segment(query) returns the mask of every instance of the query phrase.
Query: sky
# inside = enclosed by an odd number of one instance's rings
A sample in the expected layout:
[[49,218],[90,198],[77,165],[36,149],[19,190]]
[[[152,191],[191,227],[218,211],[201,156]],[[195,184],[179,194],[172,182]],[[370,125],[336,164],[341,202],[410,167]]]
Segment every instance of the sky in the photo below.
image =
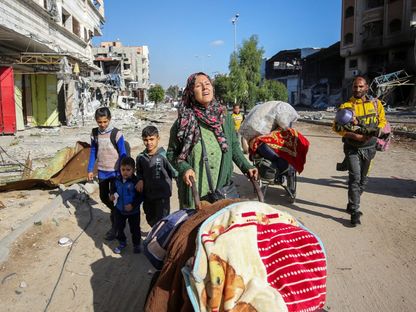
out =
[[[282,50],[310,47],[327,47],[340,40],[341,26],[341,0],[207,0],[203,1],[173,0],[145,0],[105,0],[105,23],[102,30],[103,36],[94,38],[94,44],[98,45],[101,41],[113,41],[120,40],[124,46],[148,46],[150,62],[150,82],[160,84],[165,88],[173,85],[184,86],[189,75],[195,72],[202,71],[213,77],[216,73],[227,74],[230,57],[234,49],[234,32],[237,49],[253,35],[257,35],[260,47],[264,49],[264,57],[269,58]],[[235,27],[231,22],[237,13],[239,15]]]

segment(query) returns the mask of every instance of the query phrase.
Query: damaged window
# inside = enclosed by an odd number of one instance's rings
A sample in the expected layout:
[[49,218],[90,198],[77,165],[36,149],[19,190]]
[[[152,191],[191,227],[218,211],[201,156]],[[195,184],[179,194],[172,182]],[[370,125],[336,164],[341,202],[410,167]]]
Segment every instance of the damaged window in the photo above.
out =
[[291,63],[287,62],[283,62],[275,61],[273,64],[273,68],[274,70],[281,69],[281,70],[288,69],[295,69],[295,65]]
[[350,59],[349,62],[349,67],[350,69],[354,69],[358,67],[358,63],[357,59]]
[[345,18],[352,17],[354,16],[354,8],[355,7],[352,6],[348,7],[345,11]]
[[402,31],[401,30],[401,24],[402,24],[400,19],[395,19],[391,21],[389,25],[389,29],[390,33],[394,33]]
[[384,6],[384,0],[367,0],[367,9],[370,9],[379,7]]
[[73,33],[79,37],[81,37],[81,29],[80,24],[77,19],[76,20],[73,16],[72,21],[73,29]]
[[373,21],[375,22],[371,22],[364,25],[364,32],[363,34],[365,39],[377,38],[383,35],[383,21]]
[[392,54],[393,61],[405,61],[407,58],[407,51],[405,50],[401,50],[397,51],[394,51]]
[[94,0],[93,3],[96,9],[99,10],[100,9],[102,5],[100,1],[96,0]]
[[352,44],[353,42],[353,34],[351,33],[347,33],[344,37],[344,45]]

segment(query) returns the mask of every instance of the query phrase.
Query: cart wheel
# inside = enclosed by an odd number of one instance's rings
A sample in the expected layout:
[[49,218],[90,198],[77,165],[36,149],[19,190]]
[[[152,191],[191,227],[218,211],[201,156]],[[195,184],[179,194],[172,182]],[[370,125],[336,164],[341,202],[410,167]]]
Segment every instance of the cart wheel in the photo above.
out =
[[294,203],[296,198],[297,179],[297,174],[295,169],[291,166],[289,168],[287,179],[287,187],[290,193],[291,203]]

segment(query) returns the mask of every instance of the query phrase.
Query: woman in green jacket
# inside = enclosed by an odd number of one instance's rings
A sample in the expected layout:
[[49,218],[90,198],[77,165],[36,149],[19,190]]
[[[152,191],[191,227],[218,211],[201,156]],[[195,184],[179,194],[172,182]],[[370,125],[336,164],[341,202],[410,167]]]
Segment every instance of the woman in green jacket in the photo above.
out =
[[209,193],[209,187],[205,167],[202,155],[201,135],[204,141],[213,183],[215,188],[220,188],[231,183],[234,162],[244,174],[257,179],[258,173],[256,168],[250,164],[241,151],[234,128],[234,124],[226,109],[215,100],[213,88],[210,77],[204,73],[200,72],[191,75],[188,79],[186,87],[183,94],[182,103],[178,111],[178,117],[171,129],[167,157],[170,162],[178,172],[178,187],[180,208],[194,207],[194,202],[192,198],[190,176],[195,179],[201,198]]

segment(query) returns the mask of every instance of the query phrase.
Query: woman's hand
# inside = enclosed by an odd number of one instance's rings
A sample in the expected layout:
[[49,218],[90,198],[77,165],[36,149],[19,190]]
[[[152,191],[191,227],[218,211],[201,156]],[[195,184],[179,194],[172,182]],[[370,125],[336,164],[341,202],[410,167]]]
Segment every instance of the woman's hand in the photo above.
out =
[[192,186],[192,181],[191,183],[190,177],[193,177],[196,182],[195,173],[193,169],[189,169],[184,173],[183,177],[183,181],[186,182],[184,183],[190,187]]
[[89,181],[93,181],[94,175],[94,173],[92,172],[88,172],[87,180]]
[[258,180],[258,169],[256,168],[251,168],[253,169],[248,169],[248,174],[249,178],[255,178],[253,179]]

